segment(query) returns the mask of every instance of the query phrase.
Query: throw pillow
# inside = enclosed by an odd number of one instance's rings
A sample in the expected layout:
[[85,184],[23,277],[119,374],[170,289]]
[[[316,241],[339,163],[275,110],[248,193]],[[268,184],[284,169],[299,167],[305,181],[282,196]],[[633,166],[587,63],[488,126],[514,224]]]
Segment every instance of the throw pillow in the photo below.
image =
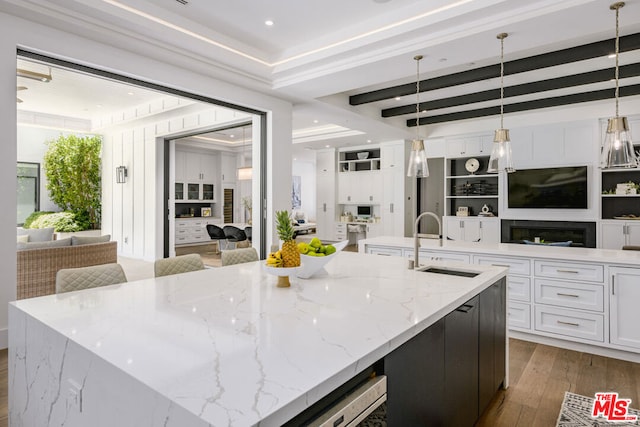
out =
[[71,238],[65,238],[67,239],[54,240],[42,242],[35,242],[17,243],[17,250],[23,250],[38,249],[47,248],[62,247],[71,246]]
[[71,236],[71,245],[73,246],[90,244],[101,243],[110,241],[110,235],[105,235],[101,236]]
[[52,241],[53,239],[54,227],[49,228],[35,229],[24,229],[20,228],[16,231],[18,235],[28,235],[29,237],[28,242],[41,242]]
[[17,238],[17,242],[20,243],[25,243],[29,241],[29,235],[27,234],[23,234],[25,235],[18,235]]

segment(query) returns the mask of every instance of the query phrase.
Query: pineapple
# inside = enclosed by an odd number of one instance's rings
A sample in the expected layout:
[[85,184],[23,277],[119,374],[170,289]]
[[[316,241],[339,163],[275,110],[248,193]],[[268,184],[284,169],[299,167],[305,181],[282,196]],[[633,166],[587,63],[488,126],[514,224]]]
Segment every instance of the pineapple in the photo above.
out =
[[292,225],[291,220],[287,211],[276,211],[276,227],[279,237],[283,242],[281,250],[283,263],[283,267],[296,267],[300,265],[300,255],[296,244],[294,240],[294,229]]

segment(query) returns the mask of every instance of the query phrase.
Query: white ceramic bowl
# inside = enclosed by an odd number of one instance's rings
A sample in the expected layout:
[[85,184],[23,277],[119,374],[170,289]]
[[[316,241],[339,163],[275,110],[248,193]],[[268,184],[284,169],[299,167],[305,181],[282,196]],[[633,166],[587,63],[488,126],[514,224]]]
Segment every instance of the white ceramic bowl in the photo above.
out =
[[323,269],[325,265],[329,262],[341,251],[346,247],[349,242],[350,241],[347,240],[331,244],[336,248],[336,252],[330,255],[322,257],[318,257],[301,254],[301,265],[296,272],[296,276],[300,278],[309,278]]
[[368,158],[369,154],[368,152],[361,152],[357,153],[357,158],[360,160],[364,160]]

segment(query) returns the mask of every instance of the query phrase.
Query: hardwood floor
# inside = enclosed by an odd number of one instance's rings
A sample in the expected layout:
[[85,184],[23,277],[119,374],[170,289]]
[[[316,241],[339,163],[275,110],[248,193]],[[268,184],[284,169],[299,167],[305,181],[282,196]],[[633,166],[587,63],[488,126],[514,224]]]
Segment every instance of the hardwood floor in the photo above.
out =
[[617,391],[621,397],[632,399],[631,407],[640,408],[640,364],[523,341],[510,339],[510,387],[505,391],[501,391],[492,402],[479,421],[476,427],[542,427],[555,426],[565,391],[569,391],[586,396],[593,397],[596,391]]
[[[519,340],[510,339],[510,386],[508,390],[499,392],[475,427],[555,427],[565,390],[591,397],[598,391],[617,391],[621,397],[632,399],[631,407],[640,408],[640,364],[633,363]],[[8,373],[8,358],[6,349],[0,351],[0,427],[8,427],[8,391],[7,387]]]

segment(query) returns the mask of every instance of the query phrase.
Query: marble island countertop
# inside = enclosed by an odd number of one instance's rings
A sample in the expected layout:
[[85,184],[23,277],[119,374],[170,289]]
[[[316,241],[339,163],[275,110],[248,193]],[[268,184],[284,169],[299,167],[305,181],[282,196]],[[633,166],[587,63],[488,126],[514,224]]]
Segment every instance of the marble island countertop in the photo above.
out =
[[[66,425],[85,425],[90,416],[99,416],[108,425],[134,425],[146,415],[160,421],[147,425],[190,425],[277,426],[299,413],[332,390],[507,274],[505,268],[474,265],[464,269],[481,272],[475,279],[407,270],[406,259],[341,252],[326,268],[329,274],[309,279],[291,278],[292,288],[276,288],[277,277],[264,273],[259,262],[132,282],[126,284],[12,302],[10,306],[10,377],[18,379],[10,384],[10,419],[13,425],[43,425],[54,420],[65,420]],[[69,380],[83,386],[83,413],[74,412],[65,391]]]
[[[587,248],[504,243],[494,244],[454,241],[443,241],[441,247],[438,240],[432,239],[420,239],[420,250],[426,250],[489,254],[505,256],[513,256],[531,258],[560,259],[564,260],[600,262],[624,265],[632,265],[636,267],[640,265],[640,251]],[[371,246],[409,249],[413,252],[414,244],[414,239],[410,237],[381,236],[367,239],[358,240],[359,251],[364,254],[366,246]]]

